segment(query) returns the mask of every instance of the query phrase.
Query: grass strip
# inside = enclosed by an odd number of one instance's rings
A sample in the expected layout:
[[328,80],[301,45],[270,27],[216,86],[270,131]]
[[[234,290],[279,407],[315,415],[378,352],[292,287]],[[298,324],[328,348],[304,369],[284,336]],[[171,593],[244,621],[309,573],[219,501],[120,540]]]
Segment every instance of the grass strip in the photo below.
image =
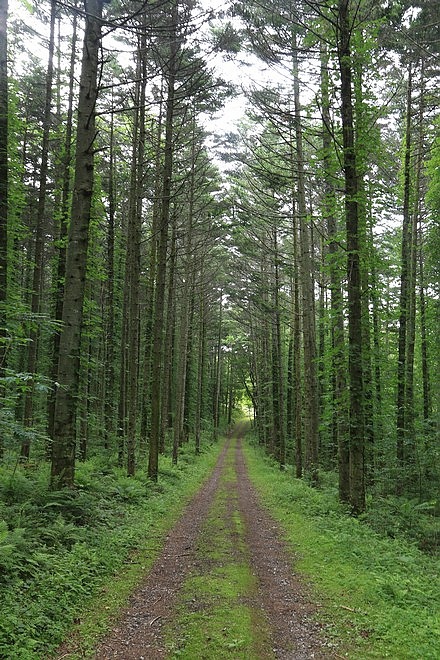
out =
[[256,579],[251,570],[241,515],[237,507],[236,476],[234,458],[234,442],[232,442],[225,462],[225,467],[219,482],[219,487],[198,541],[194,568],[183,584],[174,620],[166,630],[167,645],[171,656],[191,660],[218,660],[227,659],[242,660],[263,659],[272,657],[267,650],[267,627],[261,611],[255,607],[254,598],[257,588]]
[[312,489],[305,482],[296,479],[289,471],[284,472],[256,446],[247,444],[244,449],[250,476],[261,495],[263,502],[282,526],[286,540],[295,558],[294,567],[310,582],[315,599],[321,603],[320,620],[326,622],[326,634],[342,649],[338,655],[354,659],[389,658],[396,660],[437,660],[440,656],[440,563],[438,559],[428,557],[408,542],[381,537],[361,521],[349,516],[338,503],[336,491]]

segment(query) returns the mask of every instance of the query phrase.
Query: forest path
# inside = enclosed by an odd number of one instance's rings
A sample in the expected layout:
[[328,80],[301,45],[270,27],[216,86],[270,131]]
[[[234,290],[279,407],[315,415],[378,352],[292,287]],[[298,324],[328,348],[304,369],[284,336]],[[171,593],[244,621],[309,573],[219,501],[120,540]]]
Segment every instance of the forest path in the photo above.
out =
[[311,618],[316,609],[311,602],[306,588],[292,570],[292,561],[282,540],[280,528],[261,504],[257,493],[249,478],[241,447],[241,438],[246,426],[239,423],[227,441],[212,474],[186,508],[180,520],[168,534],[163,551],[141,587],[133,594],[128,607],[118,624],[97,649],[94,657],[99,660],[112,658],[146,660],[177,657],[189,660],[219,660],[223,658],[250,660],[276,658],[301,660],[307,658],[332,658],[319,635],[319,625]]

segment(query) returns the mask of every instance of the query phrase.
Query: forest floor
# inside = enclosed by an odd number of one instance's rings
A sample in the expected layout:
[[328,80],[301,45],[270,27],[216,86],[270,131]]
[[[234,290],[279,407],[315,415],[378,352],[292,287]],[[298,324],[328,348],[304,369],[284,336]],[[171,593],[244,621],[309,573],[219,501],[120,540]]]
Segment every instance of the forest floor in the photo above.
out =
[[145,580],[131,597],[129,605],[115,626],[95,651],[94,657],[98,660],[115,658],[145,660],[179,657],[189,660],[214,660],[225,658],[251,660],[277,658],[300,660],[304,658],[331,658],[336,656],[325,640],[317,616],[317,610],[306,584],[295,574],[294,559],[283,542],[281,529],[260,502],[259,497],[249,478],[241,447],[245,425],[238,425],[226,442],[213,472],[186,508],[180,520],[168,534],[163,550]]

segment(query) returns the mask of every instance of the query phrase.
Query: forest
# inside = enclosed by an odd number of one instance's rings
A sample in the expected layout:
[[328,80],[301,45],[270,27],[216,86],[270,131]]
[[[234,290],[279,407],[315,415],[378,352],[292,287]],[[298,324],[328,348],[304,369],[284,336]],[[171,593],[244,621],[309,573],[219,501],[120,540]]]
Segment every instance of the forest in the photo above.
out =
[[[242,417],[251,419],[253,441],[276,467],[272,480],[287,478],[334,499],[347,518],[359,520],[381,537],[402,540],[435,561],[440,535],[440,333],[440,24],[436,0],[269,0],[214,2],[203,0],[0,0],[0,594],[15,593],[8,602],[12,617],[0,625],[0,657],[34,658],[31,644],[13,656],[10,635],[17,622],[13,599],[39,589],[52,561],[83,563],[99,577],[115,561],[86,546],[87,529],[111,526],[149,491],[171,498],[176,475],[198,469],[224,434]],[[115,553],[136,545],[127,526]],[[37,638],[38,622],[25,639]],[[60,642],[60,628],[49,634]],[[162,515],[152,504],[151,517]]]

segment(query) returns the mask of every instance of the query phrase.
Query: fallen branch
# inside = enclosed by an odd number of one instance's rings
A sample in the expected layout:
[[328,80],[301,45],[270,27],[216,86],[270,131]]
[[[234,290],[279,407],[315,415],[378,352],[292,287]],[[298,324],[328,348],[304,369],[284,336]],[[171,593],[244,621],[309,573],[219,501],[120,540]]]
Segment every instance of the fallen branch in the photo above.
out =
[[349,607],[342,605],[338,606],[343,609],[354,613],[358,613],[363,615],[367,615],[367,613],[359,610],[353,609]]

